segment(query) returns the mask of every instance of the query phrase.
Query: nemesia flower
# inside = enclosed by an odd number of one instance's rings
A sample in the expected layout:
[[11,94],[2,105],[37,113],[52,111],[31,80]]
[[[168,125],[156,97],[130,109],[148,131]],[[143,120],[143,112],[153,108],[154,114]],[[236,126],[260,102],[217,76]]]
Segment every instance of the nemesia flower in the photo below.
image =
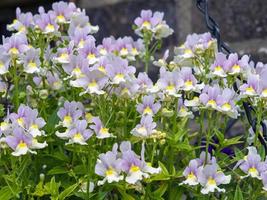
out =
[[262,189],[266,191],[267,191],[267,171],[263,171],[265,172],[261,173],[261,179],[263,183],[263,185]]
[[218,171],[218,166],[217,164],[214,164],[210,165],[205,165],[203,169],[199,168],[198,173],[197,171],[198,179],[199,183],[204,187],[201,189],[201,193],[206,194],[210,193],[211,192],[215,192],[216,189],[219,192],[225,192],[225,189],[222,189],[218,187],[219,185],[224,184],[229,184],[231,179],[231,175],[226,176],[222,171]]
[[259,92],[260,97],[265,98],[267,98],[267,78],[266,80],[267,74],[267,69],[266,67],[264,71],[263,69],[260,75],[259,88],[258,94]]
[[142,115],[152,115],[152,116],[156,114],[159,110],[161,106],[159,102],[155,102],[155,100],[154,96],[150,95],[148,96],[144,96],[142,99],[142,103],[138,104],[136,107],[138,112]]
[[222,92],[222,94],[218,96],[217,101],[218,106],[218,110],[224,113],[233,118],[237,118],[238,114],[237,108],[234,102],[235,92],[232,90],[228,88],[225,88]]
[[32,109],[29,107],[22,104],[21,104],[18,109],[17,113],[11,113],[9,116],[10,121],[11,119],[12,124],[15,124],[23,128],[25,128],[26,118],[27,120],[28,116],[32,116],[32,115],[37,117],[38,113],[39,112],[35,109]]
[[177,116],[180,117],[185,118],[183,117],[193,118],[194,116],[192,112],[188,110],[188,109],[184,104],[182,99],[180,98],[178,101],[177,112]]
[[106,66],[107,76],[110,78],[111,82],[109,83],[117,85],[126,81],[129,77],[130,76],[134,74],[136,70],[133,66],[128,66],[128,61],[120,58],[118,57],[113,57],[110,59],[110,63]]
[[110,137],[114,137],[110,132],[109,134],[109,129],[105,127],[104,126],[102,122],[99,117],[93,117],[91,121],[92,121],[92,123],[94,124],[90,125],[90,127],[95,133],[97,138],[100,139],[108,138]]
[[193,91],[200,92],[201,88],[202,90],[204,86],[203,82],[202,84],[197,84],[197,81],[195,77],[192,73],[192,68],[186,67],[182,67],[181,71],[180,72],[180,77],[179,77],[183,82],[181,89],[185,91]]
[[56,17],[56,22],[60,24],[64,23],[68,23],[69,22],[71,17],[76,9],[76,7],[74,3],[68,3],[61,1],[60,2],[56,2],[52,4],[52,11],[53,13]]
[[93,36],[89,35],[88,34],[87,30],[86,29],[82,29],[78,28],[79,29],[75,29],[75,31],[73,35],[70,35],[71,42],[72,41],[73,41],[76,47],[79,48],[83,48],[85,45],[85,41],[88,40],[93,40]]
[[100,54],[100,55],[104,56],[102,55],[106,55],[113,52],[114,51],[114,47],[116,44],[115,45],[116,41],[115,38],[113,36],[109,36],[111,37],[103,38],[102,42],[103,43],[97,46],[98,51]]
[[147,73],[143,72],[140,72],[137,77],[137,82],[140,87],[139,86],[139,90],[141,93],[145,93],[148,92],[149,89],[152,89],[153,85],[153,84],[152,80],[148,77]]
[[169,56],[169,50],[166,50],[163,56],[163,57],[158,60],[153,62],[154,65],[160,67],[167,67],[168,64],[167,61],[166,61]]
[[80,78],[85,76],[82,72],[82,70],[89,67],[87,60],[79,55],[72,55],[68,58],[70,59],[69,63],[65,64],[62,65],[63,69],[69,76],[66,78]]
[[7,73],[9,69],[10,63],[10,56],[7,54],[1,51],[3,50],[4,49],[0,48],[1,52],[0,55],[0,74],[2,75]]
[[258,92],[259,89],[259,85],[260,79],[259,75],[253,74],[251,74],[248,78],[247,83],[244,84],[239,87],[240,91],[241,97],[254,96],[256,96]]
[[243,158],[245,159],[240,160],[236,165],[234,168],[235,168],[239,167],[246,175],[241,178],[245,178],[250,176],[253,178],[261,179],[260,174],[262,173],[260,172],[266,171],[267,167],[267,164],[261,161],[261,157],[260,156],[257,152],[257,149],[254,147],[248,147],[249,153],[248,151],[248,155]]
[[131,129],[131,134],[133,134],[135,136],[144,138],[149,137],[154,134],[156,133],[155,127],[156,129],[156,124],[157,123],[153,122],[153,119],[151,115],[144,115],[146,116],[142,116],[140,123],[141,124],[136,125],[136,126],[132,131]]
[[[87,129],[87,121],[85,120],[77,120],[76,122],[75,120],[75,125],[68,131],[68,135],[67,136],[69,139],[68,143],[65,144],[71,144],[76,143],[82,145],[87,145],[86,141],[90,138],[93,134],[91,130]],[[59,136],[61,135],[59,134],[58,134]]]
[[195,160],[191,160],[188,165],[183,172],[183,176],[186,177],[186,180],[179,184],[180,185],[185,184],[190,185],[192,186],[197,185],[199,184],[197,176],[198,169],[199,167],[199,163]]
[[127,82],[120,83],[119,86],[116,87],[112,89],[112,93],[114,93],[118,96],[121,97],[125,97],[133,99],[137,97],[136,96],[138,92],[140,86],[138,84],[136,78],[131,76],[125,81]]
[[141,158],[132,151],[130,142],[121,142],[120,148],[122,155],[121,159],[120,164],[121,169],[127,174],[125,180],[126,182],[132,184],[136,184],[139,180],[140,182],[143,178],[149,178],[150,174],[156,174],[160,172],[162,168],[154,168],[150,166],[149,165],[149,164],[145,162],[144,158],[144,154],[145,148],[143,144],[142,147]]
[[58,90],[62,88],[62,81],[59,77],[58,73],[54,72],[53,74],[49,71],[46,76],[47,76],[47,81],[49,86],[54,90]]
[[70,61],[70,56],[73,55],[74,42],[72,40],[67,47],[63,48],[58,48],[57,51],[57,55],[58,56],[54,57],[54,61],[58,63],[64,64],[68,64]]
[[57,32],[59,27],[57,23],[56,22],[56,16],[52,13],[44,13],[43,8],[39,8],[39,10],[40,14],[34,16],[34,22],[36,26],[36,28],[40,29],[44,34],[52,34]]
[[220,87],[217,85],[213,86],[207,86],[203,89],[202,93],[199,97],[200,102],[206,107],[210,107],[214,109],[217,109],[218,103],[217,101],[219,96],[221,92]]
[[105,91],[103,89],[106,84],[108,81],[107,77],[101,71],[97,70],[90,71],[90,69],[88,68],[83,68],[81,72],[81,74],[83,74],[84,75],[79,77],[75,80],[70,82],[71,85],[75,87],[81,87],[85,90],[79,95],[87,94],[85,93],[94,94],[100,95],[105,93]]
[[22,64],[23,64],[24,70],[27,73],[31,73],[29,74],[36,73],[40,72],[40,63],[41,65],[39,58],[40,53],[40,49],[37,49],[31,48],[22,55],[20,56]]
[[225,54],[224,54],[220,52],[216,54],[215,60],[213,64],[211,65],[210,69],[214,75],[221,77],[226,77],[227,75],[228,70],[229,70],[226,66],[225,64],[227,59]]
[[27,113],[27,116],[25,116],[24,121],[24,127],[34,138],[38,136],[44,135],[44,131],[40,130],[45,126],[46,123],[43,118],[39,117],[38,116],[38,111],[35,109],[30,112],[32,113]]
[[57,114],[61,121],[60,124],[61,125],[64,127],[68,128],[72,126],[75,121],[76,121],[83,115],[84,109],[83,105],[79,102],[72,101],[72,102],[67,101],[64,103],[64,107],[60,108],[57,113]]
[[115,144],[112,151],[109,151],[105,153],[100,154],[98,157],[97,163],[95,167],[95,173],[100,176],[104,177],[105,178],[101,181],[98,181],[98,185],[102,185],[106,182],[110,183],[114,182],[118,182],[124,179],[122,175],[120,175],[121,171],[120,164],[120,160],[121,159],[117,158],[117,144]]
[[21,34],[17,34],[10,36],[12,37],[7,38],[3,38],[3,46],[2,44],[3,49],[7,54],[12,56],[16,56],[23,53],[29,49],[27,38],[25,34],[23,33],[19,33]]
[[93,70],[97,70],[103,73],[104,74],[106,74],[107,73],[106,68],[107,64],[108,66],[109,60],[106,56],[103,56],[101,57],[96,61],[98,62],[91,67],[92,72]]
[[98,60],[98,53],[97,49],[95,45],[95,38],[91,36],[91,37],[87,39],[84,43],[83,47],[79,48],[78,52],[79,54],[80,55],[88,60],[89,65],[95,64]]
[[167,37],[173,33],[173,31],[166,23],[163,19],[164,15],[164,13],[160,12],[151,13],[153,12],[150,10],[142,10],[141,13],[141,17],[137,17],[134,22],[137,27],[135,31],[136,34],[140,36],[143,36],[143,32],[146,31],[151,31],[154,35],[155,38],[158,39]]
[[248,66],[249,68],[249,57],[246,55],[242,56],[242,57],[239,61],[237,53],[233,53],[235,54],[230,54],[226,62],[225,63],[225,67],[229,70],[229,74],[233,75],[234,74],[238,74],[245,71]]

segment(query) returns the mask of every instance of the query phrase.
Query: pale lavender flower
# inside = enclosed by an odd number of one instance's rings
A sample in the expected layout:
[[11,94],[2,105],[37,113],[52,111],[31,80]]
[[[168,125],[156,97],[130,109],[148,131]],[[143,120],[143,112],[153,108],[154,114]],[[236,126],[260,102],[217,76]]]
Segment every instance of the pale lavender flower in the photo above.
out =
[[177,112],[177,116],[179,117],[186,118],[193,118],[194,116],[192,112],[185,106],[183,101],[180,97],[178,100]]
[[203,167],[205,168],[199,168],[197,174],[198,179],[199,183],[204,187],[201,189],[201,193],[203,194],[207,194],[211,192],[213,193],[216,189],[219,192],[225,192],[225,189],[222,189],[218,187],[219,185],[224,184],[229,184],[231,179],[231,175],[226,176],[222,171],[218,171],[218,166],[217,164],[213,164],[211,165],[207,165]]
[[57,23],[56,22],[56,16],[52,13],[44,13],[42,9],[43,8],[39,9],[40,14],[34,16],[34,21],[37,28],[41,30],[44,34],[49,34],[57,32],[59,27]]
[[179,184],[180,185],[185,184],[190,185],[192,186],[197,185],[199,184],[197,176],[198,169],[199,167],[199,163],[195,160],[191,160],[188,165],[183,172],[183,176],[186,177],[186,180]]
[[260,89],[259,87],[260,79],[259,75],[254,74],[250,74],[248,78],[247,83],[244,84],[240,86],[241,97],[254,96],[256,96],[258,94],[258,90]]
[[261,161],[261,157],[260,156],[257,152],[257,149],[254,147],[249,147],[248,149],[249,151],[247,156],[246,156],[236,164],[235,168],[238,167],[245,173],[247,174],[241,178],[243,178],[251,176],[253,178],[261,179],[260,174],[267,169],[267,165],[266,163]]
[[[202,84],[197,84],[197,80],[193,74],[192,73],[192,68],[188,67],[182,67],[182,68],[180,72],[180,77],[179,77],[183,82],[181,89],[185,91],[191,91],[200,92],[201,88],[202,90],[204,86],[203,82]],[[177,78],[178,80],[178,77]]]
[[12,113],[9,115],[9,119],[13,122],[12,123],[20,126],[24,128],[25,126],[26,120],[29,116],[33,115],[36,116],[36,112],[38,116],[38,111],[36,109],[32,109],[29,107],[22,104],[21,104],[18,109],[17,113]]
[[72,101],[72,102],[67,101],[64,103],[64,107],[60,108],[57,113],[58,116],[62,122],[60,124],[67,128],[71,127],[75,121],[79,119],[83,115],[84,109],[83,105],[79,102]]
[[213,75],[221,77],[226,77],[227,75],[228,70],[229,72],[229,67],[228,69],[226,64],[225,64],[227,59],[225,54],[220,52],[216,54],[215,60],[213,64],[211,65],[210,70],[211,70]]
[[144,158],[144,154],[145,148],[143,142],[141,153],[141,158],[132,151],[130,142],[122,142],[120,146],[120,149],[122,154],[122,158],[120,162],[120,164],[121,170],[128,174],[127,175],[125,179],[126,182],[131,184],[135,184],[139,181],[140,181],[144,178],[149,178],[150,174],[156,174],[160,172],[162,168],[154,168],[150,166],[149,165],[149,164],[145,162]]
[[105,38],[102,40],[102,44],[98,45],[97,48],[100,54],[102,55],[106,55],[113,52],[114,51],[114,47],[116,44],[115,45],[116,41],[115,38],[112,36]]
[[142,99],[142,103],[138,104],[137,104],[136,108],[138,112],[142,115],[152,115],[152,116],[156,114],[159,110],[161,106],[159,102],[155,102],[155,100],[154,96],[150,95],[148,96],[144,96]]
[[4,52],[3,53],[3,48],[0,48],[1,53],[0,54],[0,74],[2,75],[7,73],[9,69],[10,65],[10,60],[11,60],[9,55]]
[[104,154],[105,153],[100,154],[98,157],[97,163],[95,167],[95,173],[100,176],[104,177],[105,178],[101,181],[98,181],[98,185],[102,185],[106,182],[110,183],[114,182],[118,182],[121,180],[123,180],[123,176],[121,175],[120,160],[121,159],[117,158],[117,145],[116,143],[113,147],[113,151],[109,151]]
[[151,115],[145,115],[147,116],[142,116],[140,123],[141,124],[136,125],[136,126],[132,131],[131,129],[131,134],[135,135],[135,136],[144,138],[149,137],[155,133],[156,132],[155,127],[156,129],[156,124],[157,123],[153,122],[153,119]]
[[267,68],[266,68],[263,70],[262,71],[260,75],[259,88],[258,94],[259,92],[260,96],[260,97],[265,98],[267,98],[267,78],[266,80],[267,74]]
[[16,8],[16,19],[13,20],[12,24],[7,25],[7,30],[12,31],[14,31],[15,30],[19,32],[17,33],[26,32],[26,28],[34,26],[33,25],[33,17],[32,13],[29,12],[25,13],[21,13],[21,12],[20,8]]
[[13,35],[11,37],[7,38],[3,38],[3,50],[10,55],[15,56],[16,56],[23,53],[29,49],[27,38],[25,34],[24,33],[21,33]]
[[110,79],[111,80],[111,84],[115,84],[116,85],[121,83],[126,82],[127,78],[128,80],[130,76],[133,76],[136,70],[135,67],[131,66],[128,66],[128,61],[120,58],[118,57],[112,57],[111,59],[110,57],[110,62],[106,67],[107,75]]
[[89,67],[88,63],[86,59],[79,55],[71,55],[69,58],[69,63],[65,64],[62,65],[63,69],[69,76],[66,78],[80,78],[85,76],[85,74],[81,71],[84,69]]
[[165,68],[161,68],[160,71],[160,77],[156,84],[150,91],[153,92],[157,92],[160,90],[165,94],[169,96],[179,97],[182,95],[177,92],[179,92],[182,85],[183,85],[183,81],[179,78],[179,71],[177,70],[171,71],[173,72],[168,71],[167,72]]
[[263,188],[262,189],[266,191],[267,191],[267,171],[266,171],[262,173],[261,172],[261,177],[263,185]]
[[106,56],[103,56],[99,58],[97,63],[92,66],[91,68],[92,72],[93,70],[97,70],[105,74],[107,73],[106,68],[107,64],[108,66],[109,60]]
[[87,93],[91,94],[95,94],[100,95],[105,93],[105,91],[103,89],[106,84],[107,84],[108,80],[106,76],[102,72],[98,70],[94,70],[92,71],[88,68],[83,68],[81,72],[84,75],[79,77],[75,80],[70,82],[71,85],[75,87],[81,87],[85,90],[79,95],[83,95]]
[[99,117],[93,117],[91,121],[92,121],[93,124],[89,126],[91,127],[90,128],[96,133],[96,137],[100,139],[108,138],[110,137],[114,137],[110,132],[109,134],[109,129],[105,127]]
[[216,100],[218,106],[218,110],[224,113],[233,118],[237,118],[238,116],[237,106],[236,106],[234,101],[235,99],[235,91],[231,89],[227,88],[225,88],[222,92],[222,94],[217,97]]
[[214,109],[217,109],[218,103],[217,101],[220,94],[221,94],[221,90],[219,86],[217,85],[213,86],[207,86],[203,89],[202,93],[199,97],[200,102],[206,107],[210,107]]
[[41,63],[39,59],[40,51],[40,49],[38,49],[30,48],[30,49],[20,56],[22,64],[23,64],[24,70],[25,72],[30,74],[35,73],[41,72],[40,71],[40,65]]
[[167,64],[167,60],[169,56],[169,50],[166,50],[163,56],[163,57],[158,60],[153,62],[154,65],[160,67],[167,67],[168,63]]
[[30,134],[31,134],[33,138],[37,137],[38,136],[45,135],[44,131],[40,130],[45,126],[46,123],[43,118],[39,117],[38,116],[38,111],[35,109],[34,109],[29,112],[31,113],[27,113],[27,114],[24,118],[24,124],[23,128]]
[[152,81],[148,76],[146,72],[140,72],[137,77],[137,82],[139,85],[140,86],[139,89],[141,93],[147,93],[150,88],[151,90],[153,86],[153,82]]
[[229,74],[239,74],[245,71],[249,66],[249,57],[246,55],[242,56],[242,57],[239,61],[238,56],[238,54],[237,53],[233,53],[231,54],[230,54],[226,62],[225,63],[225,69],[226,67],[229,71]]
[[47,81],[50,87],[54,90],[58,90],[62,88],[62,81],[59,76],[58,73],[54,72],[53,73],[49,71],[46,76],[47,77]]
[[136,96],[138,93],[139,87],[140,87],[137,82],[136,78],[131,76],[126,81],[126,82],[121,83],[116,87],[112,89],[112,93],[115,93],[117,96],[130,98],[132,99],[136,98]]
[[95,45],[95,39],[92,35],[91,37],[87,39],[84,43],[83,47],[79,48],[78,51],[79,55],[83,56],[82,57],[87,59],[89,64],[90,65],[91,65],[95,64],[98,60],[98,54],[99,54],[97,49]]
[[72,144],[74,143],[82,145],[87,145],[87,142],[86,142],[93,134],[91,130],[87,129],[87,121],[85,120],[76,120],[75,123],[74,127],[71,128],[68,132],[68,136],[67,136],[69,139],[68,143],[65,144]]
[[57,56],[56,56],[53,58],[54,60],[55,61],[62,64],[68,64],[70,61],[70,56],[73,55],[74,42],[72,41],[71,40],[67,47],[62,48],[58,48],[57,51]]
[[68,23],[70,21],[71,17],[76,9],[76,7],[74,3],[68,3],[61,1],[60,2],[56,2],[52,4],[52,8],[55,16],[56,16],[56,22],[60,24],[64,23]]

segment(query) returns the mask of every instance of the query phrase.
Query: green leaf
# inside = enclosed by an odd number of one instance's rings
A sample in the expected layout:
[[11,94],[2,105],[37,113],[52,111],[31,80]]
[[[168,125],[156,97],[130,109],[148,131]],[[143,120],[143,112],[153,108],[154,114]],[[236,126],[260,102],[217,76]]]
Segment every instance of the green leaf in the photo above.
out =
[[168,183],[165,183],[161,185],[160,188],[153,192],[153,195],[156,197],[162,197],[166,191],[168,187]]
[[238,184],[236,187],[234,198],[234,200],[243,200],[243,195],[241,190]]
[[59,166],[57,166],[48,171],[48,175],[49,175],[64,174],[68,172],[68,171],[65,167]]
[[167,175],[169,175],[169,173],[167,169],[164,164],[159,161],[160,162],[158,162],[160,167],[162,171],[162,174]]
[[16,196],[14,196],[14,195],[8,186],[4,186],[6,187],[2,187],[0,191],[0,199],[3,200],[8,200]]
[[67,188],[62,192],[60,194],[58,198],[59,200],[63,200],[67,197],[71,196],[74,192],[78,186],[79,184],[80,183],[75,183],[77,184],[72,185]]
[[136,199],[132,196],[126,193],[126,191],[120,188],[118,188],[118,190],[122,196],[122,199],[125,200],[134,200]]
[[220,131],[218,129],[214,129],[215,135],[218,137],[219,143],[223,143],[224,139],[224,134]]
[[239,140],[244,136],[238,136],[230,139],[226,139],[224,140],[222,145],[225,147],[228,146],[241,143],[244,142]]

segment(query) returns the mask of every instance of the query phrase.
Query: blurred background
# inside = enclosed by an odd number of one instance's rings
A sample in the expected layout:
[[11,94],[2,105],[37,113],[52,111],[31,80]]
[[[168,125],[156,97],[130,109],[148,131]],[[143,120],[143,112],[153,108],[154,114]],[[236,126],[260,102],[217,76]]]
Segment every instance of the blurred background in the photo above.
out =
[[[165,14],[165,18],[168,24],[175,30],[175,34],[164,40],[164,46],[171,48],[180,44],[185,40],[187,34],[195,32],[200,33],[207,31],[203,17],[197,9],[195,4],[195,0],[72,0],[79,7],[86,9],[87,14],[90,18],[90,22],[94,25],[99,25],[100,31],[95,35],[98,41],[105,37],[112,35],[117,37],[126,35],[136,37],[133,32],[131,26],[134,20],[140,13],[141,9],[150,9],[154,11],[163,11]],[[220,25],[222,35],[222,39],[228,43],[231,48],[242,54],[246,53],[252,56],[253,60],[258,61],[267,62],[267,17],[266,13],[267,7],[267,0],[209,0],[210,10],[211,15]],[[22,12],[30,11],[36,13],[39,6],[44,6],[46,10],[50,9],[53,2],[52,0],[0,0],[0,35],[9,35],[6,31],[6,24],[11,23],[15,16],[15,10],[17,6],[21,7]]]

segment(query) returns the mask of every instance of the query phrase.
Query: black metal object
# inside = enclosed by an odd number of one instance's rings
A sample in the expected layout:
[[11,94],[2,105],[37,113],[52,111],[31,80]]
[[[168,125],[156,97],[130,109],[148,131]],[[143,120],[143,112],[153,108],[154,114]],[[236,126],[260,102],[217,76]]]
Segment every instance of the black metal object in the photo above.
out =
[[[218,51],[223,52],[227,54],[229,54],[233,52],[227,44],[221,40],[220,30],[219,26],[216,22],[209,14],[208,4],[208,0],[196,0],[196,4],[198,9],[204,14],[206,25],[209,30],[209,31],[213,37],[217,39]],[[255,110],[252,105],[247,102],[243,102],[243,105],[245,112],[246,117],[254,132],[255,134],[256,132],[256,127],[257,121],[258,119],[252,115],[253,111],[255,115]],[[258,138],[260,142],[263,146],[265,151],[266,156],[267,154],[267,147],[266,143],[267,137],[267,131],[266,124],[262,121],[260,122],[262,129],[263,135],[259,134]],[[234,91],[239,92],[238,88],[236,83],[234,83]],[[231,122],[230,127],[235,123]]]

